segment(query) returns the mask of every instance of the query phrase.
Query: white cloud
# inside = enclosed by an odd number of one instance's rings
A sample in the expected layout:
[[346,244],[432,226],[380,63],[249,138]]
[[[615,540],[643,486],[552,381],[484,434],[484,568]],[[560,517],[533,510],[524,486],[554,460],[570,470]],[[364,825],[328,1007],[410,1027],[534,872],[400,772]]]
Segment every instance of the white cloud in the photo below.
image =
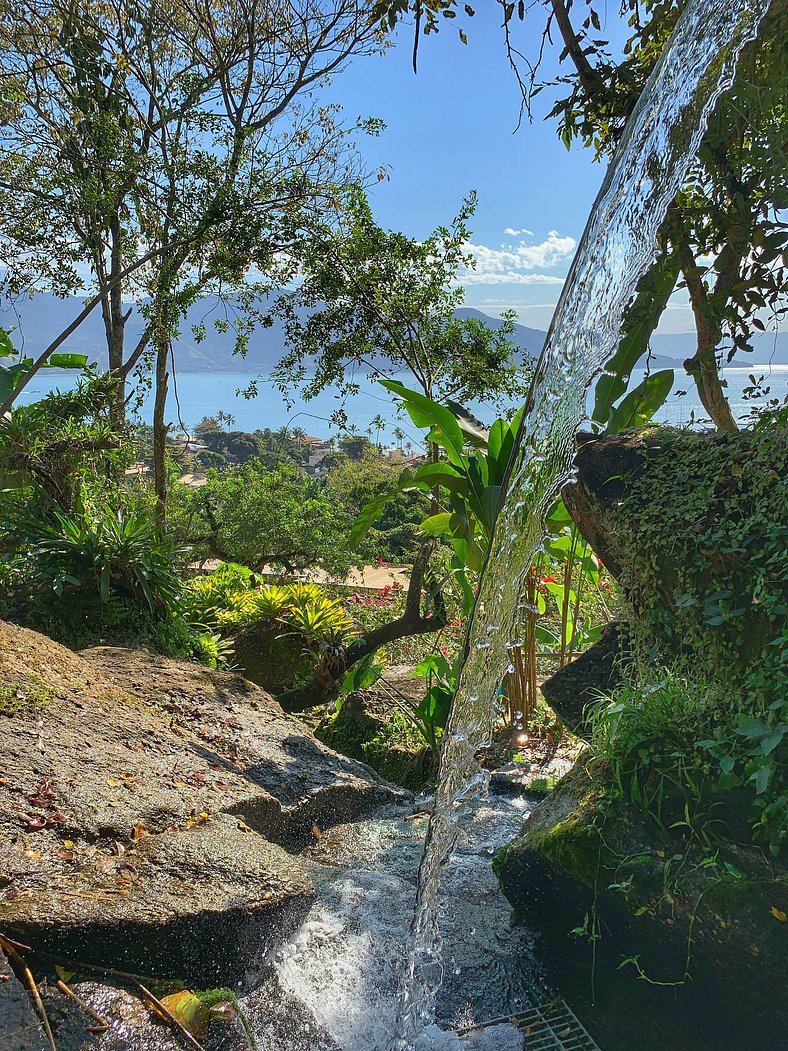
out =
[[464,286],[481,285],[511,284],[530,285],[563,285],[565,279],[559,276],[536,273],[524,273],[512,270],[507,270],[493,273],[478,270],[474,271],[467,271],[460,275],[458,283]]
[[[545,240],[532,245],[521,239],[517,244],[506,244],[496,248],[466,242],[465,248],[475,261],[475,268],[467,270],[459,275],[460,283],[467,285],[476,284],[563,284],[563,277],[533,272],[539,270],[550,269],[568,261],[576,247],[576,240],[569,236],[562,236],[555,230],[551,230]],[[508,229],[508,233],[516,232]]]
[[504,229],[504,233],[509,236],[514,237],[525,235],[526,236],[533,236],[533,231],[525,228],[521,229],[513,229],[512,227],[508,227]]

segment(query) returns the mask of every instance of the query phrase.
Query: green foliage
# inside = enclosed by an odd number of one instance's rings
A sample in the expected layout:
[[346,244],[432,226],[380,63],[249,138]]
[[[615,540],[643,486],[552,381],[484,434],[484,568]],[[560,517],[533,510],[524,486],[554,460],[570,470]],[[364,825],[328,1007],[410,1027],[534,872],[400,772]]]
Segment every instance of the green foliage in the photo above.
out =
[[384,669],[384,665],[375,652],[368,654],[345,674],[340,686],[340,693],[335,704],[338,712],[345,697],[350,694],[373,686],[380,678]]
[[589,718],[592,729],[592,751],[595,762],[604,761],[616,795],[629,800],[664,831],[689,821],[696,828],[700,820],[709,821],[712,815],[707,811],[714,793],[715,779],[709,756],[700,743],[714,719],[714,692],[707,683],[686,678],[664,668],[661,679],[647,684],[628,683],[615,690],[609,699],[592,707]]
[[357,635],[355,621],[339,600],[328,597],[323,588],[315,584],[298,582],[286,585],[258,585],[259,578],[244,566],[227,563],[211,574],[197,576],[185,584],[180,607],[187,621],[194,626],[205,628],[219,639],[258,622],[272,622],[280,636],[291,635],[300,639],[307,648],[316,651],[324,644],[342,645]]
[[525,394],[527,375],[515,362],[515,349],[509,338],[513,331],[513,316],[506,316],[501,326],[495,329],[474,318],[457,318],[454,314],[464,295],[456,280],[463,269],[472,265],[467,249],[468,221],[476,207],[474,194],[465,200],[451,227],[440,227],[422,241],[377,226],[363,191],[353,188],[346,196],[341,224],[320,225],[302,242],[299,263],[305,277],[298,289],[280,297],[274,309],[283,318],[289,349],[277,368],[278,381],[286,395],[298,382],[306,399],[333,385],[350,393],[357,389],[348,363],[354,362],[386,371],[407,369],[422,392],[431,399],[452,397],[465,401]]
[[430,428],[426,440],[444,451],[447,461],[424,463],[414,471],[404,471],[395,485],[367,505],[358,516],[351,538],[355,543],[379,516],[396,493],[408,489],[419,490],[427,494],[439,493],[441,508],[422,521],[421,527],[426,536],[447,537],[454,550],[454,570],[463,577],[465,590],[470,593],[471,584],[464,575],[466,570],[479,571],[486,555],[507,467],[521,418],[521,412],[517,413],[512,421],[496,420],[483,447],[466,447],[465,436],[456,416],[450,409],[395,380],[381,380],[382,385],[400,397],[415,426]]
[[[4,404],[12,395],[19,382],[34,363],[34,359],[27,357],[21,357],[11,364],[0,364],[0,404]],[[51,355],[48,361],[40,367],[46,368],[73,369],[84,370],[88,364],[87,355],[74,353],[57,353]],[[15,356],[16,352],[11,341],[9,332],[0,326],[0,358],[4,359]]]
[[661,431],[659,454],[651,459],[647,443],[643,448],[648,467],[629,482],[627,499],[611,514],[625,569],[621,583],[636,605],[629,618],[634,651],[643,670],[656,658],[667,659],[691,682],[714,683],[714,689],[695,691],[695,698],[706,697],[707,723],[691,749],[714,769],[718,791],[745,793],[755,814],[754,832],[776,850],[788,834],[786,703],[788,680],[788,634],[784,628],[788,606],[788,566],[786,562],[785,490],[788,460],[788,432],[778,415],[771,421],[765,416],[756,430],[711,438],[687,432]]
[[176,483],[171,487],[169,501],[169,525],[180,541],[194,546],[197,553],[261,569],[266,565],[280,566],[290,571],[319,565],[338,576],[344,576],[352,566],[362,562],[367,552],[351,553],[347,540],[352,523],[351,515],[332,498],[322,480],[305,477],[293,464],[282,464],[271,471],[256,459],[241,466],[219,473],[210,470],[206,485],[196,488]]
[[426,497],[419,491],[407,490],[389,494],[400,473],[400,467],[369,451],[357,461],[344,457],[330,467],[325,482],[325,494],[351,516],[354,523],[367,504],[384,496],[381,513],[371,525],[366,537],[365,550],[392,562],[411,561],[417,548],[419,536],[419,524],[424,518],[427,506]]
[[77,591],[89,598],[96,596],[105,604],[113,595],[128,596],[165,618],[177,604],[182,588],[175,566],[183,554],[171,537],[163,533],[153,518],[143,511],[88,504],[68,514],[56,508],[49,517],[28,517],[17,522],[16,541],[28,550],[30,578],[41,587],[50,586],[58,597]]
[[340,601],[323,595],[299,595],[295,593],[293,603],[284,610],[279,619],[296,634],[304,638],[308,646],[328,642],[342,644],[357,634],[353,619],[347,612]]
[[46,509],[54,504],[67,511],[71,509],[83,489],[101,487],[109,489],[118,482],[121,470],[128,459],[122,448],[124,435],[113,426],[108,415],[115,383],[103,377],[90,376],[79,380],[74,390],[51,393],[30,405],[18,406],[0,419],[0,486],[5,490],[25,491],[17,494],[29,507]]

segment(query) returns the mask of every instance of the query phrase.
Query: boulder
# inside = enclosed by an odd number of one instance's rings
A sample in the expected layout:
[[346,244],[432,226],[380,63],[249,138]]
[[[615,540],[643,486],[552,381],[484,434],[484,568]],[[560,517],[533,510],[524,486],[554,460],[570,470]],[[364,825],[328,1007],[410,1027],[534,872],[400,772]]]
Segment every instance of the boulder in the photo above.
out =
[[21,940],[64,961],[81,961],[161,978],[179,978],[202,987],[239,980],[276,945],[290,935],[306,913],[316,896],[311,881],[295,859],[280,847],[240,828],[238,820],[222,814],[144,838],[115,855],[104,851],[74,850],[69,868],[52,878],[46,865],[40,866],[38,882],[34,865],[12,873],[16,893],[0,905],[3,928]]
[[[681,1046],[706,1051],[723,1046],[750,1047],[778,1044],[783,1023],[778,1007],[788,974],[788,877],[782,864],[766,861],[758,851],[736,847],[705,849],[694,834],[659,833],[632,808],[610,800],[582,756],[570,774],[526,818],[520,836],[495,857],[494,867],[500,883],[518,918],[540,934],[540,956],[557,979],[560,989],[596,1029],[609,1034],[611,1047],[632,1039],[631,1021],[619,1017],[622,999],[638,1015],[645,1030],[654,1025],[664,1042],[646,1043],[645,1047]],[[649,980],[640,980],[638,967]]]
[[232,639],[234,659],[245,678],[274,694],[279,694],[310,681],[314,673],[315,657],[304,652],[305,644],[303,637],[294,635],[282,635],[281,625],[263,619],[240,628]]
[[47,1043],[43,1029],[36,1015],[27,991],[18,980],[11,969],[5,956],[0,950],[0,1048],[16,1051],[46,1051]]
[[[217,809],[243,815],[247,823],[271,838],[289,843],[308,833],[313,825],[324,827],[355,818],[377,806],[409,799],[409,794],[381,779],[370,767],[341,755],[319,742],[300,721],[284,713],[278,703],[265,691],[236,674],[212,670],[196,664],[174,661],[133,650],[102,647],[84,651],[82,656],[109,679],[165,713],[177,744],[192,740],[195,754],[204,758],[211,769],[205,775],[208,780],[230,783],[230,775],[242,784],[237,798],[226,799]],[[276,815],[269,810],[268,801],[274,800]],[[174,781],[189,780],[175,771]]]
[[548,704],[570,730],[578,736],[588,739],[589,735],[586,717],[587,706],[597,701],[600,695],[608,693],[620,683],[619,660],[626,647],[626,629],[616,621],[606,625],[599,640],[571,662],[560,668],[542,683],[541,691]]
[[349,820],[378,805],[408,798],[364,765],[334,753],[283,712],[269,694],[236,676],[135,651],[101,648],[79,655],[34,632],[0,622],[0,927],[28,944],[89,963],[150,975],[187,977],[197,982],[235,981],[292,928],[310,905],[314,893],[308,877],[282,845],[303,843],[313,827]]

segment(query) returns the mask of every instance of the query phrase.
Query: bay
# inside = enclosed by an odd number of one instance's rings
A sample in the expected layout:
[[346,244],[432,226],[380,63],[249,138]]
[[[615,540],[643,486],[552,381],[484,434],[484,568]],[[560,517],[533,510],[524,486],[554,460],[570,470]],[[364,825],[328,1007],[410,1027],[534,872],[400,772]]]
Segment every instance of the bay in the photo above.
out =
[[[405,443],[420,448],[423,437],[387,392],[375,381],[365,376],[357,376],[358,394],[344,396],[331,387],[306,403],[293,390],[290,405],[268,377],[259,378],[257,396],[247,400],[240,392],[249,386],[249,373],[181,373],[168,399],[168,417],[173,425],[191,429],[205,417],[214,417],[220,412],[228,413],[236,420],[228,428],[246,431],[299,427],[308,434],[325,437],[342,433],[331,418],[338,411],[345,411],[347,418],[347,428],[390,446]],[[770,397],[783,398],[788,391],[788,365],[753,364],[746,367],[729,367],[724,373],[729,401],[735,417],[744,420],[760,402],[746,399],[743,392],[751,384],[750,375],[764,376],[763,385],[770,388]],[[658,421],[678,425],[702,426],[708,422],[693,384],[681,370],[677,370],[673,391],[656,417]],[[31,403],[53,389],[73,389],[77,374],[39,373],[20,396],[20,402]],[[476,403],[468,407],[488,424],[496,415],[491,407]],[[150,423],[153,395],[148,392],[137,417]],[[633,385],[642,379],[646,373],[639,369],[633,376]],[[385,424],[379,432],[374,420],[379,415]],[[394,432],[397,427],[405,434],[399,440]]]

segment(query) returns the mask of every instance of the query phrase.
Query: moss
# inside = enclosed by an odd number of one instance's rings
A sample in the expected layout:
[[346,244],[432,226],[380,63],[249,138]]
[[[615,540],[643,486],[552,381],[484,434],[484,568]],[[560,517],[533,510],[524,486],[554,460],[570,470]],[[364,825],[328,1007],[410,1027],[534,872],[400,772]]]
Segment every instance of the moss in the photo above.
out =
[[417,789],[423,786],[432,773],[431,754],[411,727],[391,716],[386,720],[369,714],[365,707],[364,698],[358,694],[352,694],[345,699],[338,712],[323,719],[315,730],[315,737],[342,754],[366,763],[390,782],[411,789]]
[[201,1002],[205,1006],[210,1008],[220,1003],[226,1003],[237,1004],[237,997],[233,990],[226,987],[219,987],[219,988],[200,990],[194,990],[194,994]]
[[542,797],[547,795],[555,789],[559,783],[559,779],[554,777],[548,776],[549,777],[537,778],[528,785],[528,794],[537,797]]
[[55,696],[36,675],[23,675],[14,683],[0,686],[0,716],[25,717],[32,717],[47,707]]
[[432,772],[431,754],[429,748],[423,747],[414,750],[394,745],[380,751],[368,748],[364,750],[364,760],[384,778],[393,783],[409,789],[420,789],[429,778]]

